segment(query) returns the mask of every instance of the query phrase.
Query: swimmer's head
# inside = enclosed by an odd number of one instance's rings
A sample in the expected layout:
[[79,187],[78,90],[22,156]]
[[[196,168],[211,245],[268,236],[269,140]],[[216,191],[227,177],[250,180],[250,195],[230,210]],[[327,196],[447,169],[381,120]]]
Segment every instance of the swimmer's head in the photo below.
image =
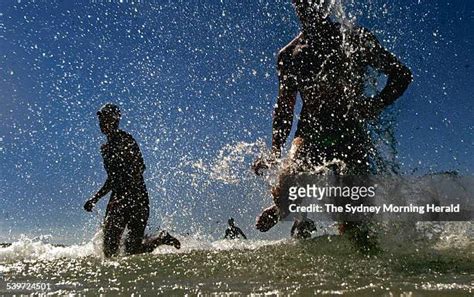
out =
[[228,221],[229,226],[233,226],[234,224],[234,219],[232,218],[231,217]]
[[102,133],[108,135],[112,133],[118,129],[121,116],[120,110],[118,106],[110,103],[107,103],[99,109],[97,113],[99,121],[99,125]]
[[326,20],[330,13],[334,0],[292,0],[294,6],[301,23],[303,31],[309,31],[319,24]]

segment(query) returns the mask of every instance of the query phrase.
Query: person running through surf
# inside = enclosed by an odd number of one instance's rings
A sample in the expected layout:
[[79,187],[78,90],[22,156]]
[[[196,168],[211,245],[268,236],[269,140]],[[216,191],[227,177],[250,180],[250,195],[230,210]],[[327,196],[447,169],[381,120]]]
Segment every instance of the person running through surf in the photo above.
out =
[[92,198],[85,203],[84,209],[90,213],[98,201],[110,192],[110,198],[107,207],[103,227],[103,249],[105,257],[111,257],[118,253],[121,237],[126,227],[130,230],[125,241],[125,253],[130,254],[149,252],[161,244],[172,245],[176,248],[180,249],[180,242],[164,230],[157,236],[145,238],[145,230],[149,215],[149,199],[143,175],[146,167],[138,144],[132,136],[119,128],[121,113],[118,106],[109,103],[103,106],[97,113],[101,132],[107,137],[107,142],[101,146],[101,151],[105,169],[107,173],[107,179],[103,185]]
[[[369,138],[366,123],[375,118],[388,106],[395,102],[404,92],[412,81],[411,71],[379,43],[375,35],[367,29],[355,26],[348,28],[332,20],[329,15],[328,1],[318,0],[292,0],[301,25],[301,33],[282,49],[278,53],[277,61],[279,88],[277,103],[274,108],[271,157],[257,159],[253,166],[256,174],[261,174],[261,170],[267,168],[281,156],[281,151],[291,131],[297,94],[302,98],[302,106],[289,158],[294,170],[289,175],[298,172],[308,172],[328,161],[336,159],[344,161],[349,175],[364,175],[370,173],[370,157],[373,152],[373,147]],[[280,205],[287,203],[281,200],[278,183],[272,190],[274,205],[264,210],[257,219],[256,228],[265,233],[287,215],[280,212]],[[364,96],[365,75],[370,67],[387,75],[386,86],[374,97]],[[312,229],[314,226],[296,221],[292,232],[303,234],[304,230],[296,230],[301,227]],[[283,176],[287,173],[280,173],[280,183]],[[340,230],[347,230],[346,226],[342,226]]]

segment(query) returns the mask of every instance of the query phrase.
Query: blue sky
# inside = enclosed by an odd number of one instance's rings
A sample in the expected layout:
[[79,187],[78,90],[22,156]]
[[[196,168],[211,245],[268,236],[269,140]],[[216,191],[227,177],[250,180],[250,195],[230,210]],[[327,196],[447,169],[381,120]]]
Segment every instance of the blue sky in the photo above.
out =
[[[237,185],[225,185],[185,165],[200,160],[209,166],[225,145],[241,141],[252,143],[261,138],[270,143],[272,106],[275,102],[277,87],[275,64],[275,53],[298,33],[298,24],[290,1],[143,1],[139,4],[98,1],[3,1],[0,5],[0,188],[0,240],[10,240],[21,234],[55,234],[59,241],[75,242],[89,239],[99,219],[82,211],[81,207],[105,179],[99,148],[104,139],[98,128],[95,113],[104,102],[116,102],[123,108],[122,127],[133,134],[140,144],[148,168],[146,176],[152,202],[152,227],[171,224],[180,232],[195,229],[212,234],[217,225],[232,214],[244,224],[243,229],[248,231],[260,207],[269,203],[262,181],[245,174],[245,181]],[[470,175],[473,171],[474,47],[474,4],[470,1],[373,1],[346,1],[346,12],[356,16],[358,23],[375,31],[382,43],[400,57],[414,72],[415,80],[406,93],[391,109],[396,115],[397,157],[403,173],[454,170]]]

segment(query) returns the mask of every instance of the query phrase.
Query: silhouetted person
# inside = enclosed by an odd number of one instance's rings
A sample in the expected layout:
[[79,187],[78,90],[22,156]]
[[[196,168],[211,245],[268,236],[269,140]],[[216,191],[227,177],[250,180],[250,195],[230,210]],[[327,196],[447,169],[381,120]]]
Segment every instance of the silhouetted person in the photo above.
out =
[[163,244],[173,245],[177,248],[181,247],[179,241],[165,232],[161,232],[158,236],[143,238],[149,214],[149,199],[143,176],[145,165],[138,144],[130,134],[119,129],[119,123],[121,116],[119,108],[112,104],[105,104],[97,113],[101,132],[107,136],[107,142],[101,146],[101,151],[105,169],[107,173],[107,179],[99,191],[89,200],[84,204],[84,210],[91,212],[94,206],[102,197],[111,192],[103,226],[103,247],[105,256],[109,257],[117,254],[122,234],[127,226],[129,231],[125,244],[125,249],[128,254],[134,254],[152,251],[154,247]]
[[247,238],[243,232],[239,227],[235,226],[235,223],[233,218],[231,218],[228,221],[228,225],[230,226],[226,229],[224,239],[236,239],[242,237],[243,239],[247,239]]
[[[302,32],[278,53],[279,96],[274,111],[272,141],[272,158],[257,160],[254,164],[254,170],[258,174],[278,158],[291,130],[297,94],[302,98],[302,107],[291,151],[290,160],[293,164],[294,172],[306,172],[325,162],[335,159],[341,160],[347,165],[348,173],[354,175],[364,175],[370,172],[370,156],[373,150],[366,126],[366,122],[377,117],[383,109],[391,104],[404,93],[413,78],[410,70],[380,44],[374,34],[365,28],[357,27],[347,28],[329,18],[329,9],[323,6],[331,1],[313,0],[294,0],[293,3],[301,24]],[[257,220],[256,227],[264,233],[284,217],[279,208],[284,201],[280,201],[279,184],[272,191],[275,205],[264,210]],[[364,95],[365,76],[369,68],[383,72],[387,77],[387,82],[383,90],[372,98]]]

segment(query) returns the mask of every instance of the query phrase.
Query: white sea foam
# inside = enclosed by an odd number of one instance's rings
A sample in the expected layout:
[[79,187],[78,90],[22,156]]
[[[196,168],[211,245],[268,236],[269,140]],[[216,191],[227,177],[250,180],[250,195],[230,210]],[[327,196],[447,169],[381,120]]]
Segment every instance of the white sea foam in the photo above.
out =
[[[59,246],[32,239],[22,236],[19,240],[14,242],[9,246],[0,248],[0,264],[7,264],[14,263],[19,261],[40,260],[50,261],[62,258],[75,259],[82,258],[90,256],[99,258],[103,258],[101,243],[102,239],[102,235],[99,231],[90,241],[84,244],[65,246]],[[156,255],[174,253],[188,253],[194,251],[220,251],[236,249],[249,250],[254,250],[266,246],[287,242],[287,240],[215,240],[198,237],[191,237],[177,236],[183,246],[178,250],[170,246],[160,246],[152,253]]]
[[[383,249],[395,251],[399,245],[406,252],[408,244],[421,247],[430,246],[435,249],[442,251],[471,250],[474,245],[474,222],[420,222],[414,227],[406,227],[402,224],[395,226],[391,224],[385,234],[379,234]],[[101,243],[103,235],[98,231],[90,241],[84,244],[65,246],[57,246],[28,238],[24,236],[9,246],[0,248],[0,271],[4,270],[2,264],[9,264],[21,261],[43,260],[48,261],[64,258],[69,259],[77,259],[87,257],[103,258]],[[282,244],[288,245],[297,242],[290,239],[268,240],[215,240],[209,237],[197,235],[191,236],[176,236],[182,243],[181,249],[178,250],[170,246],[160,246],[153,251],[153,255],[190,253],[196,251],[212,251],[216,252],[232,250],[246,250],[253,251],[263,247]]]
[[99,257],[102,255],[101,250],[101,246],[100,242],[103,235],[99,231],[89,242],[82,244],[66,246],[61,246],[43,242],[44,241],[29,238],[25,236],[21,236],[19,240],[14,242],[9,246],[0,248],[0,263],[8,263],[26,260],[53,260],[61,258],[67,258],[74,259],[93,255]]
[[216,241],[202,239],[192,238],[177,237],[181,241],[182,245],[181,249],[178,250],[170,246],[160,246],[153,251],[153,254],[183,253],[188,253],[194,251],[216,251],[239,250],[255,250],[267,246],[289,242],[291,241],[287,239],[275,240],[245,240],[241,239],[233,240],[214,240]]

